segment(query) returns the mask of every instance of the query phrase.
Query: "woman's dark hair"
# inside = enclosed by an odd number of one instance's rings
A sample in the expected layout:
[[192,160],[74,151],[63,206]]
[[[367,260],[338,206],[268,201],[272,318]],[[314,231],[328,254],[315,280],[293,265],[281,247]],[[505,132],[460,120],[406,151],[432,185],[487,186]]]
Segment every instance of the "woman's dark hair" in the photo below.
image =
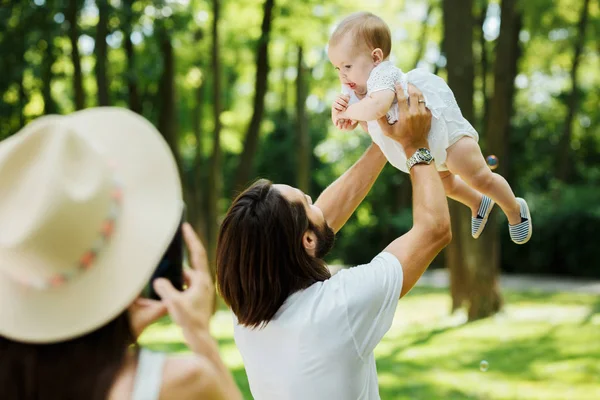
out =
[[0,336],[0,398],[10,400],[106,400],[117,374],[124,364],[128,348],[135,340],[130,324],[127,309],[120,315],[104,326],[86,335],[66,341],[49,344],[33,344],[17,342]]
[[238,196],[234,201],[223,222],[219,234],[217,248],[217,280],[218,288],[225,301],[237,317],[240,324],[251,327],[257,327],[269,322],[290,294],[308,287],[314,283],[330,278],[330,273],[323,261],[308,254],[302,244],[303,234],[310,229],[319,229],[311,224],[303,204],[288,201],[268,180],[260,180]]

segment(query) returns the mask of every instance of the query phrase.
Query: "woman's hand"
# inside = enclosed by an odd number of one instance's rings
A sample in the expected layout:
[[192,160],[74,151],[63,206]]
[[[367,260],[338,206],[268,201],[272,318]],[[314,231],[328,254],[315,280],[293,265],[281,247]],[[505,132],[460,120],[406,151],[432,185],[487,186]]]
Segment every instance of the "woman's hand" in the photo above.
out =
[[217,342],[211,335],[209,329],[209,322],[212,315],[214,296],[214,286],[209,269],[207,255],[204,247],[189,223],[184,223],[182,227],[184,238],[188,248],[190,265],[191,269],[184,271],[186,280],[187,288],[181,292],[175,289],[167,279],[157,279],[154,283],[154,288],[161,298],[173,321],[182,328],[184,338],[191,351],[202,360],[201,377],[204,381],[209,380],[209,384],[201,385],[202,398],[209,399],[224,399],[233,400],[242,399],[241,394],[230,372],[221,358]]
[[161,278],[154,281],[154,288],[160,296],[162,301],[153,300],[140,297],[129,307],[130,322],[135,338],[139,337],[146,328],[160,318],[169,313],[174,322],[185,329],[208,329],[209,320],[212,313],[212,304],[214,297],[214,287],[209,272],[206,252],[202,244],[189,224],[185,223],[182,227],[184,238],[187,245],[190,258],[191,270],[184,270],[184,275],[188,289],[182,292],[175,289],[168,280]]
[[138,297],[128,309],[131,328],[135,338],[137,339],[147,327],[162,317],[167,314],[167,309],[162,302],[145,298]]
[[190,265],[190,269],[184,271],[187,288],[183,291],[176,290],[168,280],[161,278],[154,280],[154,286],[173,321],[183,329],[184,336],[193,351],[196,337],[194,334],[203,331],[208,332],[210,318],[212,314],[214,295],[214,287],[209,270],[207,256],[204,247],[189,223],[184,223],[182,227],[184,238],[188,248]]

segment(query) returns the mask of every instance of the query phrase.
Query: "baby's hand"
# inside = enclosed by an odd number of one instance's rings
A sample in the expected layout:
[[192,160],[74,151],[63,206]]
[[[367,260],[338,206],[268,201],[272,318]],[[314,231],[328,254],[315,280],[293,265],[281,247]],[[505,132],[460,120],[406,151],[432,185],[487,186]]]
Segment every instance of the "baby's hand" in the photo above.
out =
[[349,96],[341,94],[334,101],[332,107],[332,121],[337,128],[341,130],[353,130],[357,126],[357,122],[342,117],[342,115],[348,107]]
[[337,97],[334,101],[332,107],[332,111],[335,110],[339,112],[343,112],[347,109],[349,100],[350,100],[350,95],[341,94],[337,96]]
[[337,120],[335,124],[338,129],[343,130],[354,130],[358,124],[358,122],[356,121],[351,120],[347,119],[341,119],[341,118]]

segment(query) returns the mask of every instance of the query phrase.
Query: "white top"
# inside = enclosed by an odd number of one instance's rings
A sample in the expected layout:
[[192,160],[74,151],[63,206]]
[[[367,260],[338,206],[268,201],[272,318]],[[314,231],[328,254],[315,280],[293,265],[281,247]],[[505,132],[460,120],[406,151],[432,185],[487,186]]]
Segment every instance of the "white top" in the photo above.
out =
[[[429,147],[435,160],[436,168],[441,171],[447,170],[446,164],[447,149],[462,137],[467,136],[471,137],[478,141],[479,137],[477,132],[473,127],[463,116],[451,90],[443,79],[423,69],[415,69],[405,73],[388,61],[384,61],[373,69],[367,81],[367,95],[382,90],[390,90],[395,91],[394,86],[395,82],[400,82],[407,96],[407,83],[411,83],[421,91],[425,99],[427,108],[431,110],[433,118],[428,138]],[[394,140],[384,135],[376,121],[367,121],[369,133],[373,140],[380,148],[390,163],[402,171],[407,172],[406,162],[407,158],[401,145]],[[388,113],[388,120],[392,122],[398,119],[398,108],[395,100]],[[360,101],[349,87],[342,85],[342,93],[350,95],[350,105]]]
[[142,348],[139,354],[138,363],[132,396],[132,400],[158,400],[159,398],[164,366],[166,358],[166,353],[155,352]]
[[391,326],[403,283],[403,272],[397,257],[385,252],[378,255],[368,264],[340,271],[327,281],[317,283],[288,297],[271,321],[262,329],[251,329],[238,325],[234,316],[234,335],[236,344],[243,358],[253,398],[257,400],[379,400],[377,374],[373,350]]

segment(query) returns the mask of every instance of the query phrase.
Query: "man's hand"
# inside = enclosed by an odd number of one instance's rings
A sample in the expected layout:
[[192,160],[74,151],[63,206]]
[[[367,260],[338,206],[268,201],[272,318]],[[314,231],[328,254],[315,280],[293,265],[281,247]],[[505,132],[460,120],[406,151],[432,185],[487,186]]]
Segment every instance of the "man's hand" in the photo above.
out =
[[332,107],[332,121],[337,128],[341,130],[354,130],[358,124],[358,122],[343,118],[340,117],[343,112],[347,109],[350,96],[341,94],[334,101]]
[[399,110],[399,120],[390,126],[385,116],[379,119],[378,122],[384,134],[399,142],[403,147],[408,158],[418,149],[422,147],[428,147],[427,137],[431,126],[431,113],[425,106],[424,98],[422,92],[412,85],[408,87],[409,98],[406,97],[400,84],[396,83],[395,87]]

